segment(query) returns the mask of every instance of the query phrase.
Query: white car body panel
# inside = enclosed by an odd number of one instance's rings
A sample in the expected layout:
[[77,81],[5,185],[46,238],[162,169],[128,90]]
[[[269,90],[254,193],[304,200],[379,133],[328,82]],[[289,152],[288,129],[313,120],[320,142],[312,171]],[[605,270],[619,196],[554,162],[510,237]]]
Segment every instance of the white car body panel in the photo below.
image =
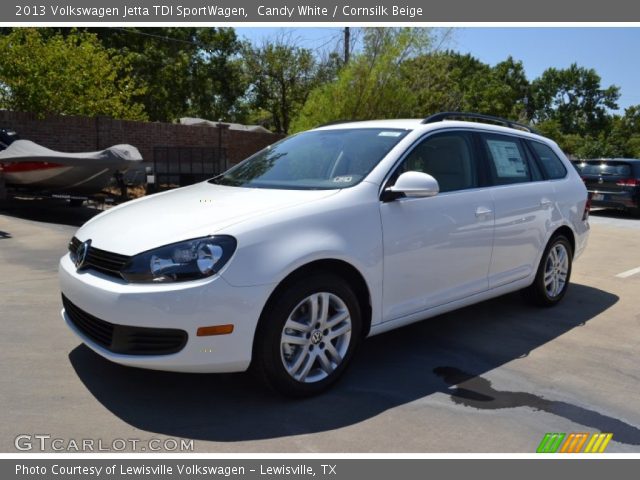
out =
[[[176,354],[140,356],[116,354],[91,341],[73,326],[64,310],[62,314],[72,330],[94,351],[113,361],[126,365],[165,370],[200,372],[244,371],[251,362],[255,330],[264,307],[276,287],[292,272],[315,261],[339,260],[355,268],[366,282],[371,309],[370,336],[528,286],[533,280],[545,245],[558,228],[569,227],[575,240],[575,257],[585,249],[589,227],[583,216],[587,193],[582,181],[555,143],[536,135],[517,131],[518,136],[542,141],[554,149],[567,168],[567,177],[559,180],[486,187],[443,193],[430,198],[406,198],[388,202],[381,201],[380,194],[389,175],[408,148],[432,132],[454,129],[514,134],[512,129],[468,122],[447,121],[424,125],[418,120],[382,121],[326,126],[321,129],[365,127],[400,128],[410,130],[358,185],[340,190],[288,190],[228,187],[205,182],[126,203],[95,217],[78,230],[76,237],[81,241],[91,239],[94,247],[129,257],[167,244],[216,234],[233,236],[237,241],[235,253],[219,273],[203,280],[158,284],[133,284],[93,271],[77,271],[68,254],[60,260],[59,274],[62,293],[75,305],[94,316],[114,324],[148,327],[185,329],[190,337],[185,348]],[[197,337],[198,327],[230,323],[235,327],[231,335]]]
[[549,182],[544,181],[524,184],[505,185],[491,188],[495,209],[495,226],[493,251],[491,265],[489,271],[489,287],[492,288],[528,277],[536,272],[538,255],[543,251],[547,239],[546,235],[548,226],[552,224],[553,208],[553,189]]
[[236,223],[289,207],[303,205],[336,194],[339,190],[277,190],[238,188],[216,185],[203,182],[194,185],[152,195],[113,208],[95,217],[81,227],[76,236],[81,240],[92,238],[94,247],[125,255],[134,255],[150,249],[184,240],[213,234]]
[[385,322],[435,306],[447,303],[487,290],[487,275],[491,259],[494,220],[492,213],[476,216],[477,209],[486,208],[490,213],[493,209],[493,201],[489,189],[474,189],[457,192],[442,193],[432,198],[407,198],[380,204],[384,238],[384,257],[385,263],[383,301]]
[[[257,322],[265,302],[273,289],[271,285],[256,287],[231,287],[222,277],[217,275],[203,280],[162,285],[144,284],[133,285],[118,281],[99,273],[90,271],[78,273],[67,254],[60,260],[59,273],[60,284],[64,295],[80,308],[101,319],[105,319],[114,324],[162,328],[178,328],[186,330],[189,336],[187,346],[177,354],[147,356],[118,354],[109,351],[88,339],[73,326],[63,309],[62,316],[75,334],[97,353],[118,363],[137,367],[171,371],[210,372],[229,372],[246,370],[250,364],[253,336]],[[232,335],[197,337],[197,327],[233,323],[235,327]]]

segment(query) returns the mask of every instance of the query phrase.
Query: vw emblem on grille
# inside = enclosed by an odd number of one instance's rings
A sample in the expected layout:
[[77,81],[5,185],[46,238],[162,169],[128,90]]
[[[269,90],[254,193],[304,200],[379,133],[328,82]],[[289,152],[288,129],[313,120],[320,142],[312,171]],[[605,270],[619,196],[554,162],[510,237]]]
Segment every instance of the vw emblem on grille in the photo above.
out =
[[601,176],[598,180],[599,185],[600,184],[603,184],[603,179]]
[[76,250],[76,254],[75,265],[77,270],[80,270],[84,265],[91,243],[91,240],[89,239],[79,245],[78,249]]

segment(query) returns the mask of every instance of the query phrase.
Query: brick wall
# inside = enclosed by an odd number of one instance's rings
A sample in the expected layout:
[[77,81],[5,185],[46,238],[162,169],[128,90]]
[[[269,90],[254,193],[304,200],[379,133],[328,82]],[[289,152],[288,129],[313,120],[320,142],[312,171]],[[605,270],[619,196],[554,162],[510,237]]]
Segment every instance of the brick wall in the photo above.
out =
[[270,144],[274,143],[284,137],[284,135],[256,132],[247,132],[235,130],[227,130],[228,140],[228,157],[231,164],[237,163]]
[[75,152],[100,150],[116,144],[128,143],[139,149],[145,162],[153,162],[153,147],[158,146],[178,146],[217,147],[221,146],[226,149],[230,165],[238,162],[266,146],[279,140],[283,136],[267,133],[249,132],[204,126],[193,126],[155,122],[144,122],[117,120],[105,117],[61,116],[48,116],[39,120],[34,114],[8,111],[0,111],[0,128],[14,129],[23,139],[28,139],[48,148],[60,151]]

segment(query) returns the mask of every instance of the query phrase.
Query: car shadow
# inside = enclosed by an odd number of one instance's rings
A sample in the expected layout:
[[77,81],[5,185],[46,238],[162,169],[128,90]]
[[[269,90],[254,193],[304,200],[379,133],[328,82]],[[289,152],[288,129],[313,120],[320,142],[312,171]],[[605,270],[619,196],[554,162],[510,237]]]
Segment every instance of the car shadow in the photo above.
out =
[[[155,433],[195,439],[227,442],[273,438],[327,431],[355,424],[373,417],[387,410],[439,392],[449,395],[459,394],[451,385],[472,380],[510,361],[527,356],[531,351],[588,322],[615,304],[619,297],[605,291],[573,283],[562,304],[548,311],[525,305],[518,293],[495,299],[368,339],[362,345],[345,377],[333,389],[318,397],[300,400],[290,400],[267,391],[251,374],[183,374],[151,371],[120,366],[104,359],[82,344],[69,353],[69,359],[79,378],[96,399],[115,415],[134,427]],[[640,442],[640,432],[627,431],[627,438],[634,437]],[[553,414],[565,416],[566,408],[555,408]],[[577,421],[581,418],[574,410],[566,417]],[[478,395],[487,395],[486,382]],[[526,398],[518,406],[526,405],[532,399]]]
[[95,216],[103,211],[99,209],[85,206],[79,207],[71,207],[66,199],[46,199],[10,198],[0,202],[0,214],[22,219],[48,223],[61,224],[79,227]]

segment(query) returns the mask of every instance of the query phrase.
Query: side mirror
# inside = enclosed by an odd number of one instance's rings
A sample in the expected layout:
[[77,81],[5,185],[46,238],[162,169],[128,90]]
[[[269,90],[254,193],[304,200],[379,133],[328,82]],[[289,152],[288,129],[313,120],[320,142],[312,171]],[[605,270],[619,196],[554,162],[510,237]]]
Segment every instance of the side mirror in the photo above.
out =
[[394,185],[386,189],[384,193],[389,192],[391,196],[397,198],[401,196],[410,197],[433,197],[439,193],[439,185],[436,179],[432,176],[425,173],[414,171],[409,171],[400,175]]

